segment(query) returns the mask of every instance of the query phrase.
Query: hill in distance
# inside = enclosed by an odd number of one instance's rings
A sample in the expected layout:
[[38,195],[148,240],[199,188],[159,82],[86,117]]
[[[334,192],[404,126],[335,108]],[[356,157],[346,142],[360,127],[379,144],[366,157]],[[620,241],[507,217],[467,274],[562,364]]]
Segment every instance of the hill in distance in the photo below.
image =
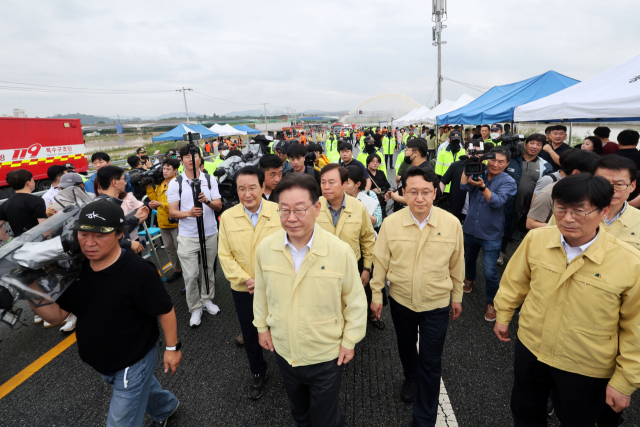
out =
[[73,114],[57,114],[48,118],[76,119],[80,119],[82,124],[96,124],[100,122],[107,123],[112,123],[115,121],[108,117],[103,116],[99,116],[89,115],[78,113]]

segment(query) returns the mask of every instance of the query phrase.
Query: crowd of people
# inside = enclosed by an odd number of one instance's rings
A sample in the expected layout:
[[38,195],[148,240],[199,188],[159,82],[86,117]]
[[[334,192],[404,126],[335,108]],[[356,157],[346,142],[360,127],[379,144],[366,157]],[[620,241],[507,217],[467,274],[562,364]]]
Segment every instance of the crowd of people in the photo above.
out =
[[[566,144],[566,126],[554,125],[519,142],[506,123],[465,128],[460,126],[392,128],[341,129],[340,134],[308,131],[295,138],[276,140],[257,165],[243,167],[233,177],[239,203],[225,209],[214,172],[222,160],[243,154],[222,140],[217,147],[221,158],[207,163],[202,152],[186,146],[167,153],[162,162],[162,181],[146,184],[133,176],[152,166],[143,149],[127,159],[130,171],[111,165],[107,153],[94,153],[91,160],[96,172],[86,181],[67,167],[51,166],[52,190],[40,199],[30,194],[35,186],[28,170],[15,170],[6,179],[17,193],[0,207],[0,222],[8,221],[15,236],[56,214],[52,195],[71,185],[95,194],[95,200],[83,209],[75,229],[86,261],[80,278],[52,305],[33,309],[49,325],[76,324],[79,355],[114,387],[107,425],[140,425],[146,411],[161,426],[178,407],[178,399],[159,384],[147,366],[157,358],[160,323],[165,339],[164,365],[174,373],[182,360],[174,307],[153,265],[138,256],[145,244],[137,231],[154,209],[164,245],[174,270],[169,282],[183,277],[191,328],[199,327],[203,312],[216,316],[214,261],[217,255],[231,291],[240,327],[235,341],[246,350],[251,382],[247,397],[258,400],[265,392],[268,367],[262,350],[274,352],[296,423],[301,426],[343,426],[339,397],[342,366],[352,360],[368,329],[383,331],[382,309],[389,306],[404,376],[398,398],[413,404],[413,426],[436,425],[443,351],[448,324],[461,316],[463,295],[474,291],[478,258],[481,249],[485,295],[484,320],[493,323],[498,340],[509,341],[509,323],[519,318],[511,409],[516,426],[544,426],[554,410],[563,425],[618,426],[640,379],[640,217],[638,131],[624,130],[612,143],[609,129],[601,126],[577,148]],[[522,241],[508,260],[507,245]],[[194,201],[192,185],[198,178],[201,190]],[[205,286],[202,267],[207,264],[210,287]],[[497,267],[507,264],[502,277]],[[11,240],[2,230],[1,240]]]

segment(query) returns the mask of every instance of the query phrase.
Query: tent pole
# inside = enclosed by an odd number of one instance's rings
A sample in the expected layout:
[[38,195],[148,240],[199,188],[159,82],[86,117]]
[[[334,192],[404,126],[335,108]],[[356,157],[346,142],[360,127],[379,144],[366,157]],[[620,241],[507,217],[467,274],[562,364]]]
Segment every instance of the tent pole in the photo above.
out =
[[573,145],[572,144],[572,122],[570,122],[569,135],[569,146]]

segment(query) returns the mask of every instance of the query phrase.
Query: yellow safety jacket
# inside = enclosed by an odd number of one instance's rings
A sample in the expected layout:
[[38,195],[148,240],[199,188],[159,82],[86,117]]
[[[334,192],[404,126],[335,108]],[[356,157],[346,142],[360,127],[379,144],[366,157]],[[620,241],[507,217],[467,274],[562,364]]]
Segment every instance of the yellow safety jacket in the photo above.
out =
[[[450,150],[450,146],[442,149],[437,157],[435,168],[435,173],[442,178],[452,163],[458,160],[461,156],[466,154],[462,148],[455,154]],[[451,184],[450,182],[445,188],[444,192],[449,193]]]

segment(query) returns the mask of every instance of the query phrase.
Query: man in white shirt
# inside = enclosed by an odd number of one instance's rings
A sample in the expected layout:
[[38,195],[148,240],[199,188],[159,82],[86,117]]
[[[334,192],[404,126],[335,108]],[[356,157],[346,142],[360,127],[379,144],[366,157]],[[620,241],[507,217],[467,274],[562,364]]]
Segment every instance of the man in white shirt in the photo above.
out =
[[60,191],[57,187],[59,183],[61,176],[67,172],[66,167],[62,165],[53,165],[48,168],[47,173],[48,177],[51,182],[51,187],[42,197],[45,202],[45,206],[48,208],[55,202],[54,197]]
[[[192,157],[187,145],[180,149],[180,155],[184,168],[184,173],[170,183],[167,192],[167,200],[169,204],[169,218],[179,219],[178,244],[178,256],[181,262],[186,291],[186,298],[188,307],[191,314],[190,326],[195,327],[201,324],[202,309],[213,315],[219,313],[219,308],[211,302],[215,294],[214,264],[217,253],[217,236],[218,232],[215,211],[221,210],[222,202],[217,183],[214,178],[200,171],[200,166],[202,159],[200,150]],[[204,276],[198,285],[201,269],[198,262],[200,253],[200,242],[197,226],[197,217],[203,217],[209,284],[209,291],[207,292]],[[201,192],[198,199],[202,204],[201,208],[195,207],[192,192],[193,168],[194,160],[198,174],[196,178],[200,179]]]

